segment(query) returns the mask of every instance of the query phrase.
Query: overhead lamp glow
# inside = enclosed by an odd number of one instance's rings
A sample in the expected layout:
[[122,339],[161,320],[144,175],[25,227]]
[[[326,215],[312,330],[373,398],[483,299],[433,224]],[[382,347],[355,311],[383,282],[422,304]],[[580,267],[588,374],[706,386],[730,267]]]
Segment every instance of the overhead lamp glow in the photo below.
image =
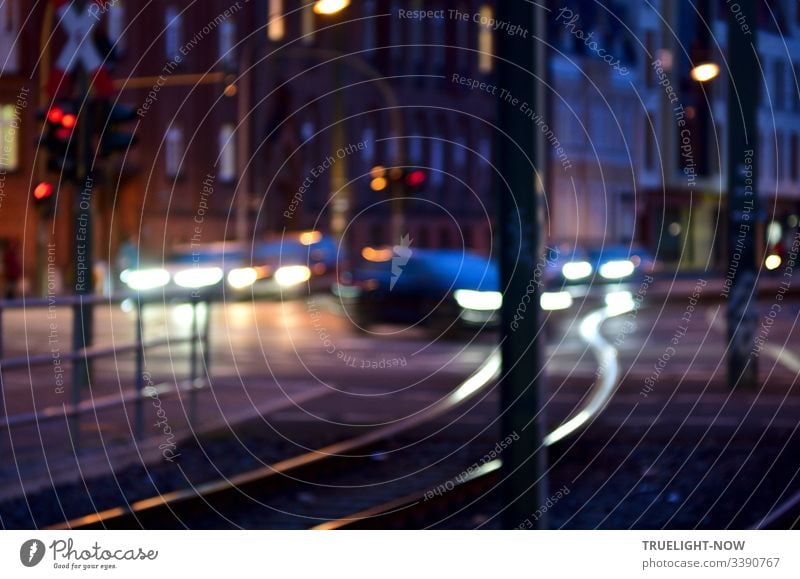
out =
[[121,281],[134,291],[143,291],[155,289],[162,287],[168,284],[170,280],[170,274],[165,270],[161,268],[150,268],[152,269],[124,270],[120,275]]
[[714,63],[702,63],[692,69],[690,73],[693,80],[700,82],[707,82],[718,76],[720,70],[718,65]]
[[350,3],[350,0],[318,0],[315,4],[313,9],[316,14],[325,15],[330,15],[335,14],[348,7]]
[[765,264],[766,268],[771,271],[776,269],[780,267],[782,261],[780,255],[772,254],[766,257]]
[[591,276],[593,269],[591,264],[586,261],[572,261],[564,264],[562,268],[562,275],[568,280],[572,281],[586,278]]
[[298,285],[309,280],[311,276],[311,272],[309,268],[305,266],[283,266],[276,271],[274,277],[276,282],[283,287],[290,287]]
[[235,289],[243,289],[253,285],[258,280],[258,273],[255,268],[249,267],[245,268],[238,268],[230,271],[227,276],[227,281],[230,286]]
[[559,292],[543,292],[540,298],[540,302],[542,310],[549,311],[565,310],[572,306],[573,299],[570,293],[566,291],[561,291]]
[[308,246],[315,244],[320,242],[322,238],[322,233],[318,231],[309,231],[301,233],[299,239],[301,244]]
[[389,248],[378,249],[370,247],[363,247],[361,254],[364,259],[371,262],[385,262],[391,260],[394,255],[393,250]]
[[490,311],[499,310],[502,305],[502,293],[495,291],[486,291],[466,290],[463,289],[454,291],[454,298],[460,307],[467,310],[486,311]]
[[179,271],[174,276],[174,280],[177,285],[184,288],[195,289],[215,285],[223,279],[223,272],[221,268],[217,267],[210,267],[208,268],[192,268]]
[[602,277],[606,279],[621,279],[629,276],[633,274],[636,268],[631,260],[613,260],[600,265],[599,272]]

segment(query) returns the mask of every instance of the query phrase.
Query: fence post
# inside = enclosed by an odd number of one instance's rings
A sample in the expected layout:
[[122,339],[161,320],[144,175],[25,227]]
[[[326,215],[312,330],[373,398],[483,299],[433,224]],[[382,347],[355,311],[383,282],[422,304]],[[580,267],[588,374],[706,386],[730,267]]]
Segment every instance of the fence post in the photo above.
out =
[[198,298],[193,294],[191,298],[192,316],[191,329],[190,352],[190,408],[189,417],[192,425],[196,424],[197,404],[196,382],[197,378],[197,351],[200,339],[198,328]]
[[144,425],[143,393],[144,387],[144,342],[143,319],[143,306],[141,300],[141,296],[137,296],[136,301],[136,328],[135,332],[136,336],[136,359],[135,363],[136,369],[136,373],[135,382],[137,395],[135,399],[135,439],[139,440],[143,437]]

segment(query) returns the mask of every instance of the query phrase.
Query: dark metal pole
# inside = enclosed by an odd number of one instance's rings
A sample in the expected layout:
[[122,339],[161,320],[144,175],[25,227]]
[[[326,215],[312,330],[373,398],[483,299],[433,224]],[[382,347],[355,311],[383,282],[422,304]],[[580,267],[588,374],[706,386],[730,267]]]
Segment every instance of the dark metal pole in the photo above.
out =
[[[753,355],[755,335],[758,323],[755,307],[757,298],[757,260],[756,241],[758,212],[757,179],[757,113],[759,86],[761,75],[757,51],[757,19],[756,0],[739,0],[741,12],[738,16],[729,10],[727,40],[730,75],[727,113],[728,129],[728,186],[729,228],[728,243],[729,261],[728,276],[732,276],[727,311],[728,336],[729,340],[728,377],[730,387],[756,389],[758,380],[757,356]],[[741,27],[740,22],[748,23],[748,28]]]
[[[544,9],[527,0],[506,0],[497,4],[497,21],[517,24],[529,32],[528,36],[497,34],[498,130],[496,136],[497,193],[500,200],[498,222],[501,259],[501,277],[504,289],[502,313],[502,437],[519,436],[503,453],[503,528],[514,529],[532,516],[546,501],[544,422],[539,396],[543,385],[541,353],[541,318],[538,287],[532,295],[527,293],[542,248],[541,205],[547,153],[541,142],[541,131],[522,113],[524,104],[546,118],[543,76],[546,70]],[[528,303],[524,320],[512,325],[515,313],[524,299]],[[537,528],[546,528],[545,518],[537,518]]]
[[[90,80],[89,72],[81,69],[77,73],[78,85],[79,89],[75,101],[79,108],[79,118],[77,130],[78,162],[75,195],[73,201],[73,216],[74,220],[73,243],[74,293],[79,297],[79,301],[73,308],[73,350],[77,352],[93,344],[93,324],[92,305],[84,303],[80,296],[90,296],[94,289],[93,270],[92,217],[92,199],[94,195],[93,162],[94,150],[92,146],[93,124],[93,108],[90,104],[88,98]],[[72,404],[77,407],[81,400],[81,389],[88,383],[90,375],[90,361],[89,356],[73,361],[72,374]],[[79,449],[80,433],[80,423],[79,412],[72,415],[72,429],[75,447]],[[82,9],[83,2],[76,2],[77,9]]]

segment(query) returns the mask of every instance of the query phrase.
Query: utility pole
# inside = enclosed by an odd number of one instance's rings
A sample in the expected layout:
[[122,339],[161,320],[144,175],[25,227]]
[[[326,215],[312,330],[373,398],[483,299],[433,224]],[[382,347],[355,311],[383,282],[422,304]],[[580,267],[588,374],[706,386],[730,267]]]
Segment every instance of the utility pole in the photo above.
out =
[[[503,528],[513,529],[530,517],[546,501],[544,422],[540,398],[543,385],[543,369],[541,357],[542,324],[539,287],[531,295],[526,293],[542,249],[542,201],[548,155],[541,132],[520,111],[523,102],[546,118],[545,76],[547,67],[545,11],[540,5],[524,0],[506,0],[497,4],[497,21],[513,23],[531,32],[528,36],[497,34],[498,129],[496,136],[497,193],[500,201],[498,223],[501,258],[501,282],[504,293],[501,320],[502,377],[501,384],[502,437],[518,435],[518,439],[504,451],[502,479]],[[529,298],[524,320],[512,326],[517,309],[527,294]],[[540,517],[537,521],[538,528],[546,528],[546,521]]]
[[730,388],[756,389],[758,380],[757,357],[752,355],[758,321],[755,307],[757,300],[757,259],[756,240],[759,205],[757,191],[757,114],[760,71],[757,48],[758,17],[755,0],[739,0],[741,12],[735,15],[729,10],[727,28],[727,45],[730,73],[727,112],[728,136],[728,230],[729,275],[733,274],[727,307],[727,319],[729,344],[728,363],[728,380]]

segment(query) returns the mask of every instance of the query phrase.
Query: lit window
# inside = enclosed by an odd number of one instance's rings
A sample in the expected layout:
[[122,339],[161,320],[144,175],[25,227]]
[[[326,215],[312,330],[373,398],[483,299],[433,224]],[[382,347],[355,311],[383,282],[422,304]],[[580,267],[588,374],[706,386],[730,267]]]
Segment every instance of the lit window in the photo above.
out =
[[285,34],[285,25],[283,4],[283,0],[269,0],[269,9],[267,31],[269,40],[276,42],[282,40]]
[[478,39],[479,61],[479,70],[484,73],[488,73],[493,70],[494,62],[494,40],[492,30],[489,23],[493,21],[493,10],[491,6],[485,5],[480,8],[479,17],[480,15],[480,22],[485,23],[480,25]]
[[182,32],[182,18],[180,13],[176,7],[172,6],[167,6],[165,14],[165,50],[167,58],[171,59],[179,54]]
[[0,107],[0,170],[4,171],[13,171],[19,169],[19,124],[20,118],[14,105],[4,105]]
[[219,51],[219,57],[222,63],[229,65],[234,63],[235,29],[235,25],[233,21],[229,20],[225,20],[220,24],[219,29],[218,43]]
[[234,128],[234,124],[225,124],[220,128],[219,139],[219,147],[220,151],[219,164],[219,177],[222,182],[229,182],[235,180],[236,176],[236,156]]
[[165,140],[165,171],[168,178],[175,178],[180,175],[183,156],[183,131],[179,128],[174,126],[167,129]]

